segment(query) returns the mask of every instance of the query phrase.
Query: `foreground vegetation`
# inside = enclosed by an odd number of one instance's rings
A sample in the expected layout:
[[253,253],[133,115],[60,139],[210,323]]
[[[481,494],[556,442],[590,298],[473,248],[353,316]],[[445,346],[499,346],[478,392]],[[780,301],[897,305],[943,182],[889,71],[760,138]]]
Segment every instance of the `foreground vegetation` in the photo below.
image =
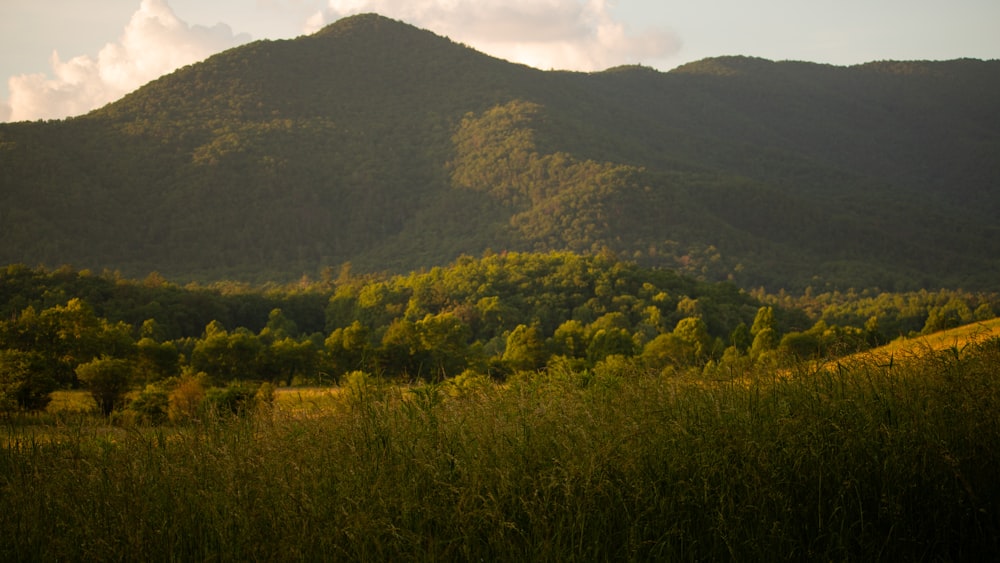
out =
[[782,376],[760,366],[707,377],[689,370],[650,374],[623,357],[588,371],[555,368],[517,374],[501,385],[477,375],[404,387],[356,371],[337,392],[281,392],[275,404],[241,416],[217,415],[181,424],[108,427],[104,419],[66,413],[39,427],[9,419],[0,453],[0,558],[7,560],[249,560],[866,560],[986,560],[1000,549],[1000,483],[994,477],[1000,458],[999,386],[1000,340],[994,338],[889,364],[856,357],[818,369],[804,362]]

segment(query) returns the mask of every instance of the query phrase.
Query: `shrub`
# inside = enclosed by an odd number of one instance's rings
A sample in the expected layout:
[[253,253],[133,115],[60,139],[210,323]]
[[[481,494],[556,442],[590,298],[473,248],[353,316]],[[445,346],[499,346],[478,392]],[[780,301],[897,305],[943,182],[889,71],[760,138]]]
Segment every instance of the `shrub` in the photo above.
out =
[[206,392],[204,382],[206,376],[200,373],[196,375],[188,373],[181,376],[177,384],[168,396],[168,417],[171,422],[184,422],[196,419],[201,415]]
[[210,412],[219,415],[245,415],[253,412],[256,405],[256,399],[259,386],[251,382],[239,381],[233,381],[225,387],[220,388],[214,387],[208,389],[205,395],[205,405]]
[[137,418],[143,422],[151,424],[159,424],[165,422],[169,419],[170,393],[168,385],[172,382],[161,383],[150,383],[141,391],[137,393],[133,400],[128,404],[128,409],[136,414]]

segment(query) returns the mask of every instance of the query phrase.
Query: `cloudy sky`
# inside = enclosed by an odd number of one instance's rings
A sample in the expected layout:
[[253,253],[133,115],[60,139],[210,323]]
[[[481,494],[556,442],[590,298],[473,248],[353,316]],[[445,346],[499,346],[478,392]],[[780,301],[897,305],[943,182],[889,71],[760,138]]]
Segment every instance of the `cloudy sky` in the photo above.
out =
[[78,115],[117,99],[156,77],[230,47],[257,39],[288,38],[310,33],[344,16],[372,11],[431,30],[495,56],[546,69],[599,70],[619,64],[639,63],[665,70],[709,56],[740,54],[779,60],[793,59],[843,65],[888,59],[1000,58],[1000,0],[676,0],[71,0],[0,0],[0,122]]

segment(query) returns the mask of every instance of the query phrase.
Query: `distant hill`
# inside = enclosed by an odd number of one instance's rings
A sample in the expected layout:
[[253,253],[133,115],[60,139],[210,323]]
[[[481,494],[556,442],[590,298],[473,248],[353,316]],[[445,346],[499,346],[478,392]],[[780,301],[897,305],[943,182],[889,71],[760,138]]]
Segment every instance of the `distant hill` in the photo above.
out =
[[287,280],[350,262],[355,271],[409,270],[448,263],[459,255],[508,250],[612,251],[645,264],[671,267],[709,279],[731,279],[745,287],[875,287],[892,290],[945,286],[997,290],[1000,269],[1000,61],[884,62],[848,67],[730,57],[702,60],[665,73],[637,65],[594,73],[545,72],[493,58],[426,31],[375,14],[342,19],[311,36],[291,40],[254,42],[180,69],[97,111],[66,121],[0,124],[0,262],[115,269],[137,278],[155,270],[172,279]]

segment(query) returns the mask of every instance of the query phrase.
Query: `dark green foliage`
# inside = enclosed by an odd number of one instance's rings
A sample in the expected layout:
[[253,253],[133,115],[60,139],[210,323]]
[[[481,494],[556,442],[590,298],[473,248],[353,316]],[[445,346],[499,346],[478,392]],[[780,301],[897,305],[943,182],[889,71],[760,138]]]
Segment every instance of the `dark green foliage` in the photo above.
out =
[[[997,193],[998,61],[879,63],[846,68],[735,57],[705,60],[665,73],[635,66],[594,73],[544,72],[494,59],[425,31],[374,15],[343,19],[311,37],[248,44],[174,72],[91,114],[61,122],[0,124],[0,262],[108,268],[136,277],[157,270],[174,279],[295,280],[351,261],[358,272],[404,271],[450,263],[463,254],[480,255],[486,250],[614,252],[645,264],[674,268],[706,280],[732,279],[741,287],[840,289],[871,286],[893,291],[938,287],[995,289],[1000,255],[994,223],[1000,212]],[[172,320],[189,335],[214,320],[259,331],[240,318],[223,318],[216,312]],[[165,290],[162,301],[144,303],[140,323],[161,308],[175,311],[179,296]]]
[[40,353],[11,349],[0,349],[0,412],[7,412],[18,409],[30,411],[43,411],[50,401],[50,394],[57,389],[58,383],[51,373],[44,367],[46,363]]
[[165,381],[146,385],[128,404],[128,410],[137,413],[139,421],[149,424],[162,424],[168,421],[170,387]]
[[125,360],[106,357],[102,357],[76,366],[76,375],[82,385],[89,390],[100,410],[106,416],[110,415],[116,408],[120,407],[127,392],[131,389],[133,382],[133,366]]
[[233,382],[223,387],[215,387],[208,390],[205,397],[206,408],[212,413],[218,415],[248,415],[256,408],[256,396],[260,385],[256,385],[245,382]]

